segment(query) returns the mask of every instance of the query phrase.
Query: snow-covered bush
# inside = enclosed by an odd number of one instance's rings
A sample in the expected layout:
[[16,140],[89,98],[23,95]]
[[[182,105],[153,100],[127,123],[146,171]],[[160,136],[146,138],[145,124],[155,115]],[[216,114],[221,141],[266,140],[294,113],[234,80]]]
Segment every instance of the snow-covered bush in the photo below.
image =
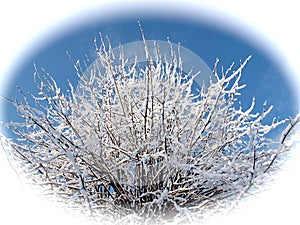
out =
[[[197,73],[192,71],[185,74],[182,70],[182,58],[174,53],[171,61],[165,60],[157,45],[155,57],[150,53],[143,32],[142,33],[147,61],[146,65],[139,65],[138,59],[129,66],[122,54],[115,56],[110,45],[101,39],[101,47],[96,49],[104,72],[100,73],[96,68],[89,74],[83,73],[79,63],[75,64],[80,80],[78,87],[73,87],[71,83],[69,93],[62,93],[53,78],[36,69],[35,76],[38,92],[32,99],[23,94],[24,101],[20,102],[7,99],[18,111],[22,121],[7,123],[3,123],[18,136],[13,139],[1,138],[7,153],[18,163],[18,167],[31,179],[63,202],[75,204],[95,219],[105,216],[107,222],[127,218],[141,222],[146,221],[159,222],[180,218],[189,221],[197,220],[199,213],[212,208],[219,209],[229,207],[232,201],[238,200],[262,182],[272,170],[276,170],[276,162],[288,149],[285,139],[299,119],[292,120],[281,139],[275,141],[268,137],[268,133],[288,120],[279,121],[275,120],[270,124],[262,123],[273,107],[262,106],[262,114],[252,112],[255,102],[254,98],[251,107],[244,110],[238,103],[239,92],[245,85],[239,85],[242,71],[250,57],[240,64],[239,69],[233,70],[234,65],[225,71],[218,72],[216,63],[214,73],[209,85],[204,85],[198,90],[192,87]],[[116,65],[114,61],[121,62]]]

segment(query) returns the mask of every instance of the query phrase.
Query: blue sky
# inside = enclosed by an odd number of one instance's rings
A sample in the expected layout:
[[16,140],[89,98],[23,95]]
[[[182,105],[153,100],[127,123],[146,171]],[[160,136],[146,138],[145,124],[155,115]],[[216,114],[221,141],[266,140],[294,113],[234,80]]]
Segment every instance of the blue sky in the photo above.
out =
[[[31,54],[26,57],[12,75],[14,78],[11,83],[9,90],[5,95],[9,97],[17,97],[16,86],[20,86],[25,92],[29,91],[35,93],[33,81],[33,75],[34,71],[33,62],[39,67],[45,68],[56,80],[64,91],[67,87],[67,79],[71,80],[75,86],[77,82],[77,76],[72,63],[65,52],[68,51],[74,60],[83,60],[87,57],[92,61],[96,58],[95,49],[93,41],[95,37],[99,38],[99,31],[105,36],[108,35],[113,47],[130,42],[142,40],[137,20],[141,21],[147,39],[166,40],[168,36],[171,42],[176,43],[180,42],[182,46],[186,47],[201,57],[211,69],[213,66],[217,57],[220,58],[220,66],[228,67],[234,60],[238,66],[240,59],[245,60],[249,55],[253,56],[245,68],[241,82],[247,84],[247,87],[243,90],[240,99],[243,106],[248,107],[251,103],[252,97],[256,97],[257,101],[255,110],[261,112],[263,101],[267,100],[269,105],[274,105],[274,108],[270,116],[270,120],[275,116],[282,118],[289,116],[294,116],[299,108],[299,104],[296,97],[288,83],[285,73],[286,70],[276,63],[269,54],[259,49],[251,43],[247,42],[240,37],[226,31],[226,27],[223,29],[217,28],[212,25],[205,23],[177,19],[170,17],[156,17],[155,19],[148,17],[133,16],[126,19],[110,21],[96,21],[92,24],[87,24],[83,27],[79,27],[68,33],[62,34],[52,37],[51,42],[47,42],[38,49],[34,49]],[[4,105],[4,113],[5,120],[9,119],[13,119],[14,115],[11,107]]]

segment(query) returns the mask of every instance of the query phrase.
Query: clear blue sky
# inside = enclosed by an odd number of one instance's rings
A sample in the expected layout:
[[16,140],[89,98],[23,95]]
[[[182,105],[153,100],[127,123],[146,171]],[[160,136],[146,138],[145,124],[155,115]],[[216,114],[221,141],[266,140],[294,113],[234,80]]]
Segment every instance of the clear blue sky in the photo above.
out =
[[[45,68],[49,73],[53,75],[64,91],[67,87],[67,79],[71,80],[75,86],[77,82],[77,76],[72,63],[65,52],[69,51],[74,60],[84,60],[86,55],[92,61],[96,58],[95,50],[93,41],[95,37],[99,37],[99,32],[109,36],[112,46],[116,47],[120,44],[141,40],[141,35],[137,21],[141,21],[147,39],[166,40],[168,36],[172,42],[178,43],[191,50],[198,55],[212,68],[215,62],[216,57],[220,58],[219,66],[223,65],[226,69],[234,60],[238,65],[240,59],[244,59],[251,54],[253,56],[251,60],[245,68],[241,82],[247,84],[247,87],[242,91],[241,102],[246,107],[250,105],[252,97],[256,97],[257,101],[255,110],[261,112],[263,101],[267,100],[269,105],[274,105],[274,108],[269,118],[276,116],[283,118],[290,116],[294,116],[299,107],[296,96],[292,91],[286,79],[284,72],[285,70],[275,63],[267,53],[257,48],[250,43],[243,40],[242,38],[226,32],[225,28],[221,30],[204,23],[198,23],[163,17],[155,19],[131,16],[131,18],[106,22],[96,21],[92,24],[83,27],[79,27],[72,32],[64,34],[60,34],[40,48],[33,51],[16,70],[13,75],[14,79],[8,93],[4,93],[9,97],[17,97],[16,86],[19,85],[25,92],[29,91],[35,93],[33,81],[33,72],[34,74],[33,61],[40,67]],[[8,120],[12,119],[14,115],[11,107],[4,105],[4,114]]]

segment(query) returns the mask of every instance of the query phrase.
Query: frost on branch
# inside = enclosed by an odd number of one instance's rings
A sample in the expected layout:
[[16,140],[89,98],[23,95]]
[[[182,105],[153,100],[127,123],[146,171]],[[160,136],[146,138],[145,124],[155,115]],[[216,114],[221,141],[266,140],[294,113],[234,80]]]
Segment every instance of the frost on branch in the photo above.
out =
[[115,55],[110,45],[101,40],[101,46],[97,50],[103,73],[95,67],[90,74],[84,74],[78,62],[74,64],[80,79],[79,86],[75,89],[71,84],[68,94],[62,93],[52,77],[36,69],[35,78],[38,94],[29,98],[20,91],[24,98],[23,102],[6,99],[15,106],[21,118],[19,122],[4,123],[18,136],[12,139],[2,138],[7,153],[18,162],[18,167],[36,183],[42,186],[51,194],[55,194],[61,202],[78,205],[86,213],[97,219],[104,215],[107,222],[122,218],[129,218],[139,221],[160,221],[178,218],[189,221],[195,221],[200,213],[215,207],[217,209],[229,207],[231,203],[246,195],[266,178],[268,174],[275,170],[279,156],[287,150],[284,140],[300,118],[292,120],[281,139],[275,142],[267,134],[285,121],[273,120],[272,124],[263,124],[264,119],[269,113],[272,107],[263,106],[261,114],[253,112],[255,99],[249,108],[243,109],[237,100],[240,90],[246,86],[239,84],[242,72],[250,57],[240,64],[239,68],[234,71],[233,66],[226,71],[218,72],[216,62],[214,74],[209,84],[198,90],[192,87],[197,73],[192,71],[185,73],[182,69],[183,61],[169,45],[173,58],[169,62],[159,50],[159,46],[154,44],[155,54],[150,54],[146,41],[143,35],[147,62],[141,65],[137,60],[128,66],[122,52],[122,45],[120,55]]

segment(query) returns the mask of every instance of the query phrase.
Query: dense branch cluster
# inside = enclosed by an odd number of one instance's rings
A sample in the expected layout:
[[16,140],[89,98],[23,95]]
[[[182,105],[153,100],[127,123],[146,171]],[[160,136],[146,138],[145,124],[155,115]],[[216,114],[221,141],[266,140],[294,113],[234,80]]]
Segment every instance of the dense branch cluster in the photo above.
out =
[[[96,67],[88,74],[82,73],[79,63],[75,64],[80,79],[79,86],[75,89],[71,84],[68,94],[62,93],[53,78],[36,70],[35,79],[39,93],[31,99],[24,95],[24,102],[9,100],[16,107],[23,122],[13,122],[5,124],[19,137],[5,142],[7,152],[19,162],[19,167],[38,184],[43,186],[62,201],[76,203],[93,216],[109,215],[112,220],[132,214],[144,219],[152,219],[176,217],[188,218],[191,213],[215,206],[220,201],[230,201],[240,198],[275,166],[276,158],[287,149],[283,140],[277,143],[268,138],[268,133],[279,125],[285,122],[276,120],[266,126],[262,122],[271,110],[264,105],[261,114],[252,113],[255,102],[247,109],[243,109],[238,103],[239,90],[245,86],[239,84],[242,71],[249,58],[240,64],[239,68],[234,71],[233,66],[219,74],[216,68],[209,86],[202,85],[199,91],[194,88],[194,79],[196,75],[192,70],[188,73],[182,72],[182,59],[173,54],[173,61],[166,61],[157,45],[154,59],[150,54],[143,36],[147,61],[143,66],[137,60],[129,66],[121,55],[115,56],[110,45],[101,40],[101,47],[97,48],[101,64],[105,72],[101,73]],[[292,126],[298,121],[291,121]],[[170,44],[170,52],[174,51]]]

